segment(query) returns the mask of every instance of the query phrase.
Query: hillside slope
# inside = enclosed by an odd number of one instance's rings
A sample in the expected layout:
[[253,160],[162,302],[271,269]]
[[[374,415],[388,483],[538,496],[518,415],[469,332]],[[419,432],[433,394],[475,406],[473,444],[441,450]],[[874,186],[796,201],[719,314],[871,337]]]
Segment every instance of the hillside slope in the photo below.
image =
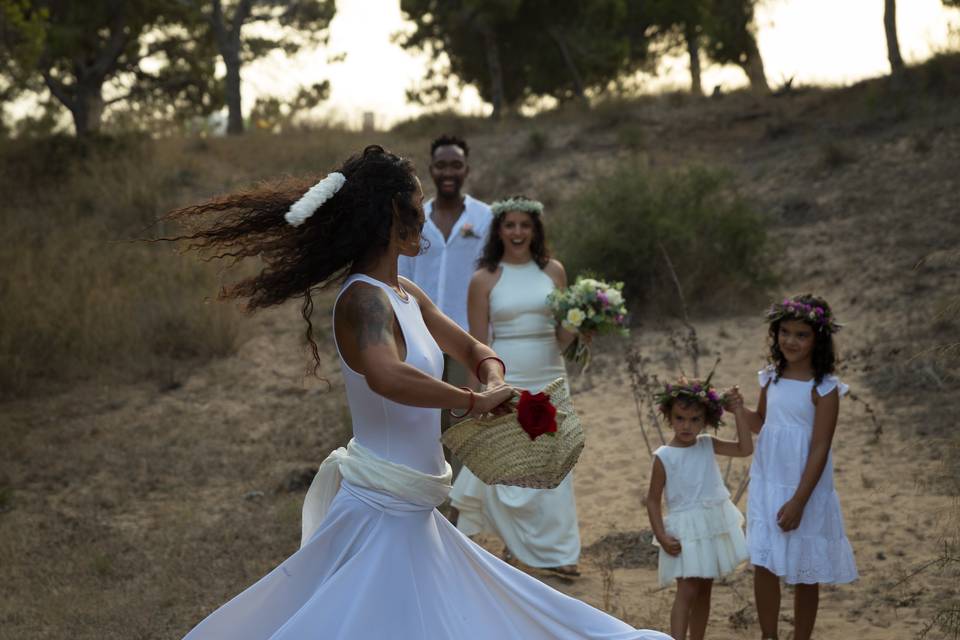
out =
[[[957,566],[933,567],[897,585],[898,578],[936,559],[947,543],[956,545],[960,456],[954,422],[960,406],[958,360],[935,349],[960,340],[957,319],[941,312],[960,295],[960,171],[960,108],[956,60],[946,80],[925,69],[915,71],[916,88],[908,98],[889,98],[878,81],[846,89],[759,99],[739,94],[702,102],[676,97],[603,105],[589,113],[563,113],[499,125],[466,122],[473,152],[472,192],[488,199],[522,190],[557,208],[584,184],[639,153],[653,166],[680,166],[693,162],[728,167],[742,190],[770,220],[779,248],[780,295],[813,290],[829,299],[842,321],[843,375],[862,402],[845,403],[835,449],[838,483],[862,577],[858,584],[824,591],[819,637],[902,638],[916,634],[942,608],[957,601]],[[290,304],[249,320],[248,337],[236,354],[201,366],[185,364],[166,380],[121,382],[112,377],[0,405],[0,638],[174,638],[297,548],[300,510],[308,469],[348,436],[349,422],[328,334],[321,335],[329,385],[304,375],[308,365],[297,308]],[[575,479],[585,546],[647,528],[641,501],[650,462],[637,428],[620,345],[600,345],[597,365],[575,388],[590,440]],[[359,134],[212,141],[205,147],[173,142],[195,174],[188,199],[273,173],[302,171],[364,141]],[[602,553],[586,553],[583,579],[553,585],[641,624],[665,628],[671,592],[653,590],[655,571],[646,560],[615,568]],[[744,305],[737,314],[706,315],[694,321],[708,352],[723,355],[722,382],[739,384],[753,399],[755,371],[763,363],[765,334],[757,309]],[[710,635],[717,638],[757,637],[746,568],[716,592]],[[675,374],[668,318],[646,318],[632,338],[662,377]],[[381,139],[423,162],[430,136],[394,131]],[[328,296],[317,315],[329,314]],[[880,434],[867,407],[877,414]]]

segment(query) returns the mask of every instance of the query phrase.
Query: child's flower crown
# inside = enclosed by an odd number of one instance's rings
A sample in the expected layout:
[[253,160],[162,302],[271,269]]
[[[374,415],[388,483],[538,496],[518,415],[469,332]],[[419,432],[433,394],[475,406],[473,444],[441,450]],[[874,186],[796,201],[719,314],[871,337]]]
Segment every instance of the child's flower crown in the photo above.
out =
[[539,201],[520,196],[516,196],[507,199],[494,202],[491,206],[491,212],[496,217],[510,211],[520,211],[538,215],[543,214],[543,204]]
[[766,315],[767,321],[771,323],[783,320],[799,320],[809,323],[821,332],[833,334],[843,326],[836,321],[830,309],[802,298],[785,298],[782,302],[772,304]]
[[658,407],[661,413],[668,418],[674,402],[679,399],[686,403],[698,403],[705,407],[705,416],[707,424],[714,426],[722,424],[721,418],[723,413],[723,396],[709,383],[713,373],[704,381],[696,380],[689,380],[683,376],[674,383],[666,383],[663,391],[656,396]]

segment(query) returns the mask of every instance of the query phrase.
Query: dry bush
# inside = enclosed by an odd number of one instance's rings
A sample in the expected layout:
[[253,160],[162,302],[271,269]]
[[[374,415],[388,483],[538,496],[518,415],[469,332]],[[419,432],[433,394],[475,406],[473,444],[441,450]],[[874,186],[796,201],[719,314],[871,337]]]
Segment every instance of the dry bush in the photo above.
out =
[[[117,374],[158,372],[167,369],[169,359],[218,356],[233,350],[237,337],[236,313],[227,306],[203,304],[217,289],[217,274],[210,268],[174,257],[170,247],[131,242],[158,215],[171,205],[186,172],[197,171],[190,159],[169,148],[143,139],[123,144],[94,142],[88,147],[69,148],[57,142],[38,143],[35,147],[14,149],[3,159],[7,166],[16,163],[30,170],[6,174],[2,185],[8,204],[0,215],[0,285],[4,311],[0,319],[0,388],[13,393],[28,391],[42,378],[47,386],[52,380],[94,376],[108,369]],[[46,158],[57,159],[45,175],[42,161]]]
[[17,142],[0,154],[0,186],[7,202],[0,215],[0,297],[4,311],[0,319],[0,389],[17,395],[35,387],[36,383],[99,376],[151,375],[163,381],[177,362],[221,356],[233,352],[238,340],[238,313],[234,305],[208,304],[216,295],[224,277],[215,265],[202,264],[191,257],[178,256],[174,246],[136,241],[177,232],[156,218],[174,207],[222,193],[248,183],[281,175],[322,175],[372,141],[397,147],[402,154],[417,150],[424,144],[380,134],[375,141],[365,134],[329,129],[272,135],[253,134],[239,138],[150,140],[141,136],[99,138],[85,143],[63,137]]

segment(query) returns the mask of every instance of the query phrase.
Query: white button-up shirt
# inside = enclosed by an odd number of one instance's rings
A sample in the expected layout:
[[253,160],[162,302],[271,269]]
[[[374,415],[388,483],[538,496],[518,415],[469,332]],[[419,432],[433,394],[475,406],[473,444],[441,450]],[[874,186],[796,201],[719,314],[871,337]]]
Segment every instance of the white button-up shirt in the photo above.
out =
[[426,219],[422,234],[429,243],[429,248],[417,257],[400,256],[398,266],[399,275],[406,277],[423,290],[444,314],[448,316],[464,329],[468,331],[467,306],[467,292],[469,283],[483,249],[492,220],[490,206],[469,196],[465,196],[464,210],[451,231],[449,238],[445,240],[442,233],[432,220],[433,199],[424,204]]

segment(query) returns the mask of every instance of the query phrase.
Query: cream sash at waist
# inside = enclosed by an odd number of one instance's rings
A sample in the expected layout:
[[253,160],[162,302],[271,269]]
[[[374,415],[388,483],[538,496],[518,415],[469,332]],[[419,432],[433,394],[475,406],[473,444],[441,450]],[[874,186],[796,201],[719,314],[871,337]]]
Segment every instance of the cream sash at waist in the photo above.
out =
[[321,464],[307,492],[303,507],[301,548],[308,542],[322,522],[343,480],[357,486],[383,491],[410,502],[428,508],[437,507],[445,501],[451,490],[452,471],[450,465],[445,463],[445,472],[441,475],[430,475],[406,466],[385,460],[351,439],[346,448],[341,447],[332,452]]

